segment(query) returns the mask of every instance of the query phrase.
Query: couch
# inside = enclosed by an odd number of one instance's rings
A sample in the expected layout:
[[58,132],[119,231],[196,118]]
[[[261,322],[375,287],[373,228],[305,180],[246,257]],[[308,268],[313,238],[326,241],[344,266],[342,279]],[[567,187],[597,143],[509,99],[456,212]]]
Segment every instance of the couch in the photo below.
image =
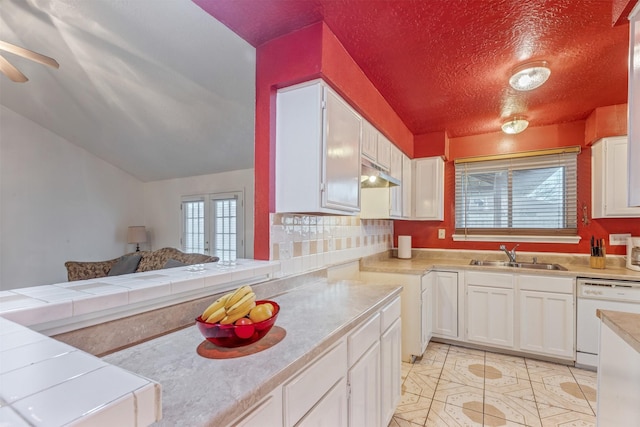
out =
[[177,249],[168,247],[152,251],[141,251],[129,253],[117,258],[105,261],[88,262],[76,261],[68,261],[64,263],[68,273],[68,281],[73,281],[97,278],[137,272],[141,272],[203,263],[217,262],[219,258],[214,256],[192,253],[185,253]]

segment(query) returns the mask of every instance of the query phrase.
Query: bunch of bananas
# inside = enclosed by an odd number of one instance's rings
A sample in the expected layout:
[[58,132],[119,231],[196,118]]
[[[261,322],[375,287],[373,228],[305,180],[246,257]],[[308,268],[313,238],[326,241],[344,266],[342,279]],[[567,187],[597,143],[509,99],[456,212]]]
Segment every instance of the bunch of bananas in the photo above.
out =
[[237,320],[248,315],[252,309],[256,306],[255,302],[256,296],[251,287],[246,285],[221,297],[205,309],[205,310],[200,318],[209,323],[232,324]]

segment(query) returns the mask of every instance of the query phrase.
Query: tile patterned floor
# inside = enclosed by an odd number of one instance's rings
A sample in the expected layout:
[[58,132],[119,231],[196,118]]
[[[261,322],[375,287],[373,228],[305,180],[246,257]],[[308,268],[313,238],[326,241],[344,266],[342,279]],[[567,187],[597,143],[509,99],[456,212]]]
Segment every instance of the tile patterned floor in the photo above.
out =
[[402,399],[388,427],[407,427],[510,426],[523,427],[571,426],[580,427],[595,426],[596,392],[596,372],[531,359],[469,349],[431,342],[422,358],[413,364],[403,363]]

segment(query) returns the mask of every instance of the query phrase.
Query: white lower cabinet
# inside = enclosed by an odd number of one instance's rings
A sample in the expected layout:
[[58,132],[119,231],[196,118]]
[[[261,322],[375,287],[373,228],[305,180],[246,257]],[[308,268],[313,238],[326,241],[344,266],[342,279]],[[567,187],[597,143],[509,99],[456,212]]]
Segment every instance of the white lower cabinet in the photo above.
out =
[[380,425],[387,426],[392,418],[396,408],[400,401],[401,393],[401,319],[396,319],[394,323],[385,331],[381,337],[381,406],[381,421]]
[[466,300],[465,305],[466,341],[498,348],[511,349],[529,353],[571,360],[575,360],[575,310],[574,297],[575,279],[570,277],[562,277],[543,275],[495,273],[467,271],[465,275]]
[[496,288],[481,286],[467,286],[467,341],[509,348],[513,348],[514,342],[513,319],[514,312],[513,289]]
[[421,348],[423,353],[431,339],[433,332],[433,316],[432,312],[433,288],[432,280],[436,274],[434,272],[430,272],[422,276],[421,281],[421,327]]
[[282,426],[335,427],[387,426],[401,397],[401,300],[399,296],[372,315],[353,331],[346,335],[251,408],[230,425],[246,427],[278,427]]
[[547,277],[543,280],[535,276],[519,276],[519,310],[520,350],[539,354],[571,359],[575,359],[575,330],[574,279],[570,278],[557,278]]
[[[401,285],[403,289],[401,295],[402,346],[401,347],[402,361],[410,362],[423,354],[431,336],[431,332],[423,329],[431,324],[431,320],[425,317],[431,318],[432,302],[428,301],[426,306],[422,297],[429,298],[431,294],[433,271],[424,275],[389,273],[367,272],[360,272],[360,280],[368,281],[372,284],[388,284]],[[426,288],[430,288],[427,294],[422,294]]]
[[449,338],[458,338],[458,272],[453,272],[433,271],[434,275],[432,280],[433,294],[432,302],[433,318],[433,335]]
[[506,274],[470,271],[465,274],[466,290],[466,337],[468,341],[484,344],[509,348],[514,348],[514,331],[513,327],[514,315],[514,287],[512,274]]
[[380,345],[379,340],[376,340],[359,360],[349,369],[348,378],[349,399],[348,412],[349,426],[380,426],[380,401],[381,397],[380,378]]
[[348,412],[347,403],[348,399],[346,382],[345,378],[341,378],[322,398],[296,425],[296,427],[348,427]]
[[232,425],[236,427],[279,427],[283,425],[282,414],[282,387],[278,387],[260,402],[256,405],[245,415],[238,421]]
[[347,364],[347,341],[343,339],[318,358],[292,379],[284,384],[283,388],[284,426],[294,426],[312,409],[335,384],[345,377]]

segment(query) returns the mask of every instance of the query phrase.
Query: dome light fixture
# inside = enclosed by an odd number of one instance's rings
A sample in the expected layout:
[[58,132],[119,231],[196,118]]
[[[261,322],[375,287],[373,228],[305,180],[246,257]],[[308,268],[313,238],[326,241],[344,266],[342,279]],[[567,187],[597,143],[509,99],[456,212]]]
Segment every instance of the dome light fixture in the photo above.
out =
[[539,87],[546,82],[550,75],[551,71],[546,61],[535,61],[522,64],[513,69],[509,82],[512,88],[519,91],[527,91],[535,89]]
[[522,117],[514,116],[503,123],[501,127],[503,132],[507,134],[517,134],[523,132],[528,126],[529,122]]

